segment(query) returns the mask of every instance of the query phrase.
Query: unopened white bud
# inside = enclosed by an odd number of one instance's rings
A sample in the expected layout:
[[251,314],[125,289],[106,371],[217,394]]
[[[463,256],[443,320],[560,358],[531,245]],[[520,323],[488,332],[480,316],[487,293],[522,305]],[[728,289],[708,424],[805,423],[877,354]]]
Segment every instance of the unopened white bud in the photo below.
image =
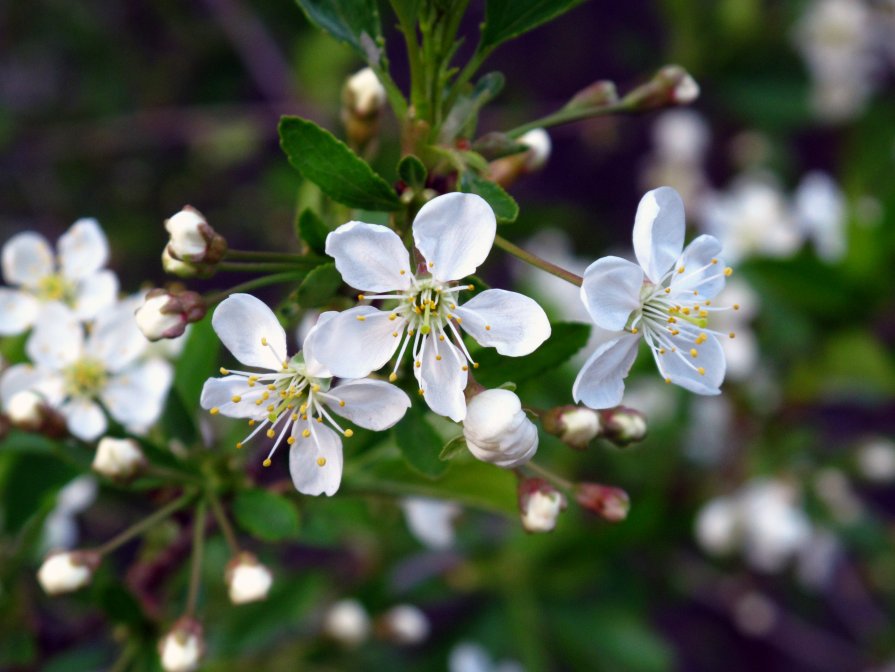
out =
[[162,668],[167,672],[192,672],[197,669],[204,652],[204,643],[201,624],[190,618],[184,617],[177,622],[171,630],[160,641],[158,646]]
[[98,444],[92,465],[92,469],[98,473],[112,479],[126,481],[137,475],[146,465],[146,459],[137,442],[131,439],[118,439],[110,437],[104,437]]
[[370,618],[361,603],[354,599],[344,599],[331,606],[324,617],[323,630],[329,637],[346,646],[354,647],[366,640],[370,632]]
[[209,245],[208,233],[211,229],[202,215],[192,207],[187,206],[164,222],[170,237],[168,248],[174,257],[187,261],[201,261]]
[[560,415],[559,420],[560,439],[565,443],[573,447],[583,449],[601,432],[600,415],[593,409],[578,407],[564,412]]
[[518,138],[518,142],[530,148],[526,154],[526,168],[528,172],[533,172],[539,170],[545,165],[551,154],[552,146],[550,137],[546,130],[542,128],[536,128],[526,133]]
[[171,297],[165,294],[148,297],[135,313],[135,317],[138,327],[146,338],[152,342],[166,337],[166,334],[179,331],[181,335],[185,328],[185,322],[180,314],[173,312],[163,312],[169,305]]
[[367,66],[348,78],[345,85],[345,101],[353,114],[364,117],[376,114],[382,109],[386,102],[386,91],[374,71]]
[[45,401],[40,395],[30,390],[23,390],[11,396],[5,410],[9,419],[15,426],[28,431],[35,431],[42,425],[44,418]]
[[694,78],[687,72],[676,85],[672,93],[672,97],[674,102],[681,105],[689,104],[695,101],[700,95],[700,87]]
[[269,569],[258,561],[254,556],[248,553],[243,553],[228,565],[225,577],[228,587],[230,601],[235,604],[242,604],[262,600],[266,598],[272,583],[272,575]]
[[170,253],[167,246],[166,246],[162,254],[162,266],[166,273],[183,278],[192,278],[198,276],[201,270],[192,264],[174,258]]
[[466,417],[464,421],[464,435],[470,452],[477,458],[504,468],[514,468],[530,461],[536,452],[538,444],[538,434],[537,429],[522,409],[521,402],[516,394],[506,389],[492,389],[479,393],[468,403]]
[[547,491],[536,490],[528,497],[521,510],[521,519],[523,527],[526,531],[535,533],[552,531],[555,527],[559,515],[566,507],[566,500],[561,492],[554,490]]
[[383,617],[383,622],[387,633],[394,642],[401,645],[415,645],[421,643],[428,637],[430,630],[429,620],[420,609],[412,605],[397,605],[388,611]]
[[48,595],[57,595],[77,590],[89,584],[94,572],[100,561],[100,556],[94,553],[83,551],[53,553],[47,556],[37,573],[39,583]]

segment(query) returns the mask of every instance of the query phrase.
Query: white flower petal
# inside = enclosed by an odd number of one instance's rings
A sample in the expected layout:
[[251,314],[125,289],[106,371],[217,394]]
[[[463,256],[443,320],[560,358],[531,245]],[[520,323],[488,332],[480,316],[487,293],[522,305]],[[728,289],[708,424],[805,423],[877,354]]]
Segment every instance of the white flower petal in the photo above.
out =
[[[329,394],[337,400],[326,400],[327,405],[336,413],[361,427],[376,431],[380,431],[391,427],[401,420],[412,403],[409,398],[400,388],[380,380],[359,379],[345,382],[332,389]],[[338,402],[344,402],[343,406]]]
[[35,298],[24,292],[0,287],[0,336],[8,336],[23,333],[33,324],[39,310],[39,303]]
[[238,361],[247,366],[277,371],[281,370],[288,356],[285,332],[273,312],[264,302],[248,294],[233,294],[226,299],[216,308],[212,320],[213,327],[222,342]]
[[77,284],[74,309],[80,320],[89,320],[94,318],[107,307],[113,305],[116,299],[119,287],[118,279],[114,272],[108,270],[104,270],[86,277]]
[[[290,448],[289,457],[290,472],[295,488],[304,494],[317,496],[323,493],[331,497],[339,488],[343,466],[343,455],[341,438],[335,431],[321,424],[310,420],[293,423],[292,435],[297,440]],[[306,438],[302,435],[306,428],[312,434]]]
[[683,247],[685,228],[685,214],[683,202],[677,192],[669,187],[660,187],[645,194],[638,205],[633,232],[633,240],[636,257],[651,282],[658,283],[680,255]]
[[491,289],[483,292],[452,312],[462,319],[461,327],[481,345],[494,348],[502,355],[516,357],[532,353],[550,336],[551,330],[548,318],[539,304],[532,299],[519,293],[498,289]]
[[110,379],[101,396],[103,402],[112,417],[131,431],[142,434],[159,419],[163,410],[165,400],[173,379],[173,368],[168,361],[158,358],[154,358],[140,364]]
[[438,196],[424,205],[417,214],[412,227],[415,244],[428,263],[430,271],[435,278],[443,282],[460,279],[473,273],[485,260],[492,247],[496,232],[496,219],[493,211],[486,201],[477,195],[456,192]]
[[86,278],[105,266],[109,255],[109,246],[105,235],[97,221],[91,218],[84,218],[76,221],[58,240],[57,247],[62,274],[69,279],[76,280]]
[[467,365],[462,353],[447,340],[440,342],[435,337],[427,337],[420,368],[414,367],[414,371],[424,398],[431,410],[440,415],[448,417],[456,422],[462,422],[466,413],[466,404],[464,392],[467,383],[468,373],[462,368]]
[[622,258],[610,256],[599,259],[591,264],[585,271],[580,292],[581,299],[591,317],[598,327],[613,331],[618,331],[624,328],[632,312],[641,306],[640,293],[644,280],[644,272],[639,266]]
[[624,381],[636,357],[640,336],[626,332],[607,332],[600,334],[601,342],[579,372],[574,383],[572,392],[574,400],[595,409],[610,408],[618,405],[621,401],[624,390]]
[[357,289],[370,292],[382,292],[401,289],[409,289],[413,272],[408,252],[398,235],[393,231],[384,226],[352,221],[340,226],[326,237],[325,253],[334,258],[336,267],[346,284]]
[[49,245],[44,237],[34,232],[24,232],[14,236],[3,246],[2,255],[2,265],[4,280],[11,285],[23,285],[32,287],[38,284],[41,279],[53,273],[54,267],[54,258]]
[[[680,258],[675,264],[678,269],[683,268],[685,272],[673,274],[670,285],[673,295],[682,292],[690,295],[689,300],[713,299],[725,286],[724,265],[723,261],[719,258],[722,248],[720,241],[711,235],[701,235],[692,241],[684,250]],[[698,292],[698,296],[693,294],[694,291]]]
[[312,338],[317,329],[321,327],[330,320],[339,315],[339,311],[327,311],[320,314],[315,324],[307,333],[303,341],[302,349],[302,353],[305,364],[305,368],[307,375],[313,378],[331,378],[332,374],[315,356]]
[[305,347],[309,348],[315,358],[335,376],[348,379],[362,378],[385,365],[392,357],[400,344],[404,330],[404,321],[400,318],[390,321],[388,312],[379,310],[371,306],[358,306],[340,313],[322,324],[306,339]]
[[35,367],[29,364],[19,364],[9,367],[0,377],[0,401],[5,409],[14,395],[21,391],[30,390],[41,394],[50,406],[57,406],[61,401],[64,394],[64,382],[60,376],[48,370]]
[[106,431],[107,425],[106,417],[98,404],[88,399],[79,398],[71,400],[63,405],[60,410],[66,420],[67,426],[71,434],[86,442],[91,442],[97,439]]
[[[679,335],[674,337],[668,336],[669,341],[676,347],[677,351],[673,353],[667,349],[665,356],[654,352],[655,358],[663,376],[671,379],[671,382],[697,394],[708,395],[716,395],[720,393],[719,388],[725,378],[726,364],[723,350],[717,338],[708,333],[706,340],[700,344],[695,344],[695,338],[700,332],[694,326],[678,323]],[[691,348],[698,352],[695,358],[690,355]],[[705,373],[698,372],[701,367]]]
[[44,306],[38,316],[33,330],[26,344],[26,351],[30,359],[35,363],[53,370],[59,370],[71,364],[83,354],[83,329],[74,313],[62,304],[52,303]]
[[[263,394],[266,389],[264,385],[258,383],[253,387],[249,387],[246,377],[242,376],[233,375],[220,378],[209,378],[204,384],[200,398],[200,406],[207,411],[218,407],[220,414],[228,417],[261,419],[267,415],[266,409],[255,403]],[[233,402],[233,397],[240,397],[240,402]]]
[[137,324],[133,309],[133,300],[126,300],[106,309],[99,314],[88,337],[85,349],[87,353],[103,362],[109,372],[114,373],[124,370],[147,351],[150,343],[141,332]]

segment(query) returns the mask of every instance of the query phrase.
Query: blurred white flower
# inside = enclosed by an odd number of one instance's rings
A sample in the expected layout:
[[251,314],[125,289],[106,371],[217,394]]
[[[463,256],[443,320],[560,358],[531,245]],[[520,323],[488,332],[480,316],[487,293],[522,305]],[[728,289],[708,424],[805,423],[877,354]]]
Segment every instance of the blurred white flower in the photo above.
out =
[[710,131],[704,118],[692,109],[673,109],[660,114],[652,126],[653,150],[646,160],[641,181],[644,188],[650,189],[665,185],[671,186],[679,192],[689,213],[699,207],[699,201],[709,187],[703,166],[710,138]]
[[523,672],[522,666],[514,661],[506,660],[494,662],[486,650],[478,644],[470,642],[461,642],[451,649],[448,664],[448,672]]
[[538,443],[538,430],[522,409],[521,401],[515,393],[505,389],[490,389],[475,395],[468,403],[465,419],[463,423],[463,432],[470,452],[478,459],[505,468],[514,468],[530,461],[537,451]]
[[796,570],[799,581],[808,588],[822,589],[828,586],[833,578],[836,565],[842,554],[842,547],[837,537],[831,531],[819,529],[814,531],[808,543],[803,546],[798,556]]
[[241,604],[265,600],[272,585],[273,579],[271,572],[266,566],[260,563],[254,555],[243,552],[228,565],[225,576],[230,600],[233,604]]
[[702,507],[697,516],[695,523],[695,534],[697,541],[704,550],[713,555],[726,555],[731,553],[738,547],[740,530],[739,505],[735,497],[720,497],[712,500]]
[[128,303],[120,303],[101,312],[87,335],[74,312],[58,302],[44,308],[26,344],[26,352],[34,364],[19,364],[5,371],[0,381],[0,401],[6,408],[15,394],[23,390],[32,390],[42,395],[49,405],[64,415],[70,433],[85,441],[94,441],[106,431],[107,421],[103,409],[132,433],[142,434],[160,417],[173,375],[171,364],[159,359],[140,360],[149,344],[140,332]]
[[123,480],[128,480],[132,478],[147,465],[147,461],[138,443],[131,439],[119,439],[111,437],[103,437],[98,444],[92,464],[92,469],[98,473],[112,479]]
[[858,447],[856,456],[859,470],[862,476],[868,480],[880,483],[884,483],[895,480],[895,442],[882,437],[878,437],[866,441]]
[[185,616],[177,622],[174,626],[161,640],[158,645],[162,668],[167,672],[192,672],[198,669],[205,648],[201,623]]
[[213,328],[224,345],[239,362],[262,372],[220,370],[224,377],[207,379],[200,400],[201,406],[212,413],[247,420],[253,429],[247,438],[237,444],[237,449],[265,429],[267,438],[276,439],[263,465],[270,466],[271,457],[285,438],[290,448],[289,457],[290,471],[296,490],[309,495],[334,494],[340,485],[343,461],[341,436],[350,437],[354,431],[343,429],[329,411],[362,427],[376,431],[387,429],[400,421],[411,402],[403,390],[383,381],[365,379],[347,380],[330,389],[333,375],[317,360],[317,349],[312,345],[317,330],[337,315],[331,312],[321,315],[318,325],[306,338],[303,351],[287,359],[286,334],[272,310],[260,300],[248,294],[232,294],[217,307],[212,318]]
[[733,333],[735,337],[721,340],[727,365],[727,376],[734,381],[747,381],[754,376],[759,363],[760,354],[757,340],[751,324],[760,309],[760,298],[742,278],[734,278],[729,280],[725,288],[718,298],[719,304],[740,306],[734,311],[720,312],[712,318],[715,328],[723,333]]
[[44,236],[34,232],[19,233],[6,242],[2,250],[2,268],[4,281],[16,289],[0,287],[0,336],[23,333],[37,321],[44,306],[60,303],[70,308],[78,320],[89,320],[115,301],[118,290],[118,279],[112,271],[102,270],[108,260],[109,252],[107,240],[97,221],[92,219],[79,219],[59,239],[55,256]]
[[416,606],[405,604],[401,604],[393,607],[382,616],[382,623],[386,633],[392,641],[400,645],[411,646],[419,644],[429,637],[430,629],[429,618]]
[[837,522],[846,525],[855,523],[862,515],[864,510],[863,504],[854,491],[848,478],[841,470],[831,467],[827,467],[818,471],[813,477],[813,485],[819,499],[824,502],[833,517]]
[[796,215],[806,236],[813,241],[818,256],[826,262],[836,262],[845,255],[847,248],[846,230],[847,216],[845,199],[838,185],[825,173],[815,171],[807,174],[803,177],[794,194],[794,204]]
[[480,345],[494,348],[502,355],[515,357],[530,354],[551,335],[549,322],[541,307],[533,300],[518,293],[497,289],[485,290],[461,306],[458,293],[474,289],[472,285],[459,285],[455,282],[471,274],[485,261],[496,235],[496,215],[484,199],[472,194],[451,193],[436,197],[421,208],[412,225],[414,242],[426,263],[414,272],[406,246],[394,231],[383,226],[357,222],[346,223],[327,236],[326,249],[347,284],[363,291],[358,300],[398,300],[392,310],[380,310],[369,305],[355,306],[319,326],[316,339],[311,337],[316,357],[337,377],[359,378],[381,368],[398,353],[390,380],[394,380],[409,344],[421,395],[433,411],[460,423],[466,414],[465,391],[469,366],[476,366],[459,333],[462,328]]
[[76,478],[62,488],[57,495],[55,507],[45,519],[40,547],[43,552],[58,549],[70,550],[78,544],[78,533],[77,516],[91,506],[97,497],[98,487],[96,479],[90,475],[84,475]]
[[414,536],[427,547],[434,549],[443,549],[450,548],[454,543],[454,519],[463,511],[456,503],[452,502],[421,497],[410,497],[402,500],[400,504],[403,511],[408,527]]
[[332,605],[326,612],[323,622],[323,630],[327,635],[341,644],[351,647],[357,646],[367,639],[370,633],[371,627],[369,616],[361,603],[354,599],[343,599]]

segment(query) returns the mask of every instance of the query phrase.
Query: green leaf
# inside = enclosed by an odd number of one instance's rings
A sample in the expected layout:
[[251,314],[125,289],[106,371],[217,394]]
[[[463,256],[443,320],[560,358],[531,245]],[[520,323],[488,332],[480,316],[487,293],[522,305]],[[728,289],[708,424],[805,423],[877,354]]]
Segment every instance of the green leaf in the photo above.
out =
[[486,0],[485,25],[483,26],[479,51],[490,50],[508,40],[519,36],[563,14],[584,2],[584,0]]
[[178,359],[175,371],[174,386],[184,406],[188,409],[197,407],[202,388],[207,378],[215,374],[219,354],[220,342],[212,327],[211,320],[211,312],[204,319],[191,325],[182,353]]
[[324,193],[334,200],[354,208],[390,211],[400,209],[402,205],[393,188],[364,161],[342,142],[312,122],[298,117],[282,117],[279,126],[280,143],[292,166],[299,170],[305,178],[317,184]]
[[442,440],[438,434],[425,418],[425,413],[421,408],[421,404],[415,404],[407,412],[404,418],[395,426],[393,431],[396,442],[406,462],[415,470],[426,477],[434,479],[442,475],[448,467],[439,457],[439,448],[442,444]]
[[371,65],[377,65],[381,62],[382,48],[382,37],[379,13],[376,0],[296,0],[299,6],[313,25],[352,47],[358,55]]
[[309,273],[296,292],[298,303],[304,308],[324,306],[333,297],[342,285],[342,279],[333,262],[319,266]]
[[474,135],[479,113],[482,107],[499,95],[505,85],[505,79],[501,72],[491,72],[480,78],[470,94],[462,96],[454,106],[442,125],[441,138],[445,143],[459,136],[464,137],[470,137]]
[[467,170],[461,180],[461,191],[479,195],[489,203],[494,211],[498,222],[509,223],[515,221],[519,213],[519,207],[515,200],[500,186]]
[[439,459],[443,461],[448,461],[462,454],[468,449],[465,437],[460,435],[447,442],[442,449],[439,455]]
[[398,175],[408,186],[416,190],[419,190],[425,187],[428,174],[425,166],[419,158],[413,155],[406,155],[400,161],[398,165]]
[[489,348],[479,350],[473,354],[479,366],[475,373],[477,381],[487,387],[497,387],[508,381],[519,383],[537,376],[563,364],[580,350],[587,342],[591,329],[589,325],[580,323],[557,323],[552,325],[552,333],[549,339],[530,355],[510,358],[499,355],[495,350]]
[[299,530],[299,514],[293,502],[281,495],[265,490],[250,490],[239,493],[233,501],[233,513],[237,524],[246,532],[260,539],[272,542],[296,537]]
[[304,209],[298,219],[298,232],[300,237],[308,246],[310,250],[317,254],[324,255],[326,238],[330,231],[323,220],[312,209]]

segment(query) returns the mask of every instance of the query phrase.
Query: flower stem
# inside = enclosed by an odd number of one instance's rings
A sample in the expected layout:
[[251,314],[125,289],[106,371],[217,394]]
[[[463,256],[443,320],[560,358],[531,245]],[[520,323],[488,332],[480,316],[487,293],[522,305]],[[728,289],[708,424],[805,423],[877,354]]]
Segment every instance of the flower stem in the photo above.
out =
[[205,537],[204,533],[207,501],[203,498],[199,500],[195,510],[193,534],[193,549],[190,574],[186,609],[185,613],[189,617],[194,617],[196,609],[201,579],[201,571]]
[[588,107],[568,109],[564,108],[553,113],[514,128],[504,133],[511,138],[517,138],[529,131],[538,128],[546,128],[589,118],[621,112],[632,111],[631,105],[620,101],[615,103],[599,107]]
[[294,271],[275,274],[266,276],[242,283],[236,285],[226,290],[208,295],[204,297],[206,304],[210,307],[222,301],[233,293],[245,292],[262,287],[274,284],[278,284],[300,279],[303,274],[299,271]]
[[159,510],[120,533],[96,549],[97,553],[104,555],[116,549],[131,539],[139,535],[170,516],[195,498],[195,492],[189,492],[182,495]]
[[549,481],[563,489],[569,491],[574,490],[574,485],[570,482],[564,479],[545,468],[533,462],[529,462],[523,466],[525,466],[525,468]]
[[233,529],[227,518],[217,494],[211,490],[207,490],[208,500],[211,505],[211,509],[221,531],[224,536],[232,555],[236,555],[241,551]]
[[246,251],[229,249],[225,255],[225,259],[236,261],[260,261],[283,262],[301,262],[306,260],[305,256],[298,254],[270,251]]
[[262,273],[280,271],[287,271],[292,270],[297,272],[307,270],[306,266],[297,262],[289,262],[280,261],[276,262],[223,262],[217,265],[217,269],[221,271],[254,273],[258,272]]
[[498,234],[495,238],[495,245],[505,251],[530,264],[556,276],[570,283],[580,287],[584,280],[579,276],[547,261],[515,245]]

